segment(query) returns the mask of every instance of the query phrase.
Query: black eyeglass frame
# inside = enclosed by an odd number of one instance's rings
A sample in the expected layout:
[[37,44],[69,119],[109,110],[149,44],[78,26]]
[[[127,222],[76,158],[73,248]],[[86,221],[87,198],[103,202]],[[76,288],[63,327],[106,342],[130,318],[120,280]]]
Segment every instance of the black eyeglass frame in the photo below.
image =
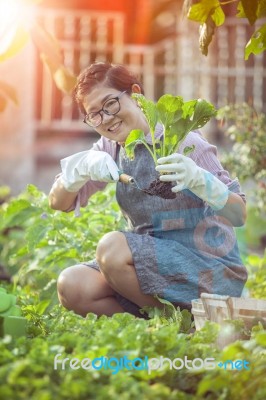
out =
[[[103,117],[102,112],[106,114],[107,115],[115,115],[119,112],[121,108],[120,101],[119,101],[123,94],[127,93],[129,91],[127,90],[123,91],[116,97],[111,97],[106,100],[103,104],[102,108],[98,111],[89,113],[84,116],[83,122],[91,127],[95,128],[101,125],[103,120]],[[111,100],[116,100],[118,103],[119,108],[118,109],[115,113],[109,113],[108,111],[104,110],[105,104]],[[96,125],[91,124],[87,119],[90,114],[96,115],[99,114],[101,118],[100,122]]]

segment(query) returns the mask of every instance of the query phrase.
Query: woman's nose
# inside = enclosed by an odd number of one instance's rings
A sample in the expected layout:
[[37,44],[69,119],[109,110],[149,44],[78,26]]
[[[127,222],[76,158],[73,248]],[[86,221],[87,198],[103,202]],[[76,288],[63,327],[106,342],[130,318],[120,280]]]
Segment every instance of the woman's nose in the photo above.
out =
[[114,115],[110,115],[103,112],[102,115],[102,122],[103,124],[108,123],[112,118],[113,120]]

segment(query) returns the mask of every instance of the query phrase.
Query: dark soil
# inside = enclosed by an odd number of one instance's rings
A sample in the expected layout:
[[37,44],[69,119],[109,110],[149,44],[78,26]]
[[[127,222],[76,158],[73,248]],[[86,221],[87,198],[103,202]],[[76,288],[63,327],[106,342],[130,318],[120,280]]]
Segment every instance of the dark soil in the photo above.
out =
[[173,182],[162,182],[158,177],[157,179],[151,182],[150,186],[146,189],[144,189],[145,193],[149,194],[150,195],[155,195],[162,198],[167,199],[172,199],[176,198],[176,193],[174,193],[172,192]]

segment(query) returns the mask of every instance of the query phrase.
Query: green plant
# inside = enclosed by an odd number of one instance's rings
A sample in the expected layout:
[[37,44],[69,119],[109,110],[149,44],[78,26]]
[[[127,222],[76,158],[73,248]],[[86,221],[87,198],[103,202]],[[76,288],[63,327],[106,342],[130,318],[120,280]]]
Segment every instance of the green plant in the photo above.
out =
[[264,256],[260,257],[254,254],[250,254],[247,256],[245,261],[248,268],[249,273],[249,277],[246,286],[250,293],[250,297],[261,299],[266,299],[266,251],[265,249]]
[[265,133],[266,127],[266,116],[263,112],[259,113],[252,107],[246,103],[239,104],[230,104],[219,109],[217,115],[217,119],[220,123],[225,133],[234,144],[230,152],[226,152],[222,157],[222,161],[226,168],[231,172],[233,177],[237,177],[243,182],[249,182],[250,190],[248,190],[249,194],[249,199],[253,205],[260,210],[261,217],[266,217],[266,155],[265,151],[266,145],[266,137]]
[[[149,125],[152,141],[152,148],[146,143],[144,132],[140,130],[133,130],[126,139],[125,146],[126,153],[130,158],[134,158],[134,150],[137,144],[141,143],[148,149],[156,165],[158,158],[167,156],[175,152],[188,133],[193,130],[203,127],[210,119],[216,115],[216,111],[213,105],[205,100],[199,99],[185,102],[181,96],[175,96],[168,94],[162,95],[156,103],[146,99],[143,95],[137,94],[132,95],[137,101],[147,119]],[[155,138],[155,128],[157,123],[161,123],[163,127],[163,140]],[[187,154],[194,149],[186,147],[183,153]]]
[[[207,55],[208,53],[208,48],[217,27],[222,26],[227,18],[223,8],[231,4],[237,4],[237,8],[232,12],[237,13],[236,18],[246,18],[251,26],[258,20],[264,18],[266,14],[266,5],[265,0],[224,0],[226,1],[218,0],[184,0],[183,10],[188,19],[200,23],[200,30],[199,43],[202,54]],[[254,32],[245,47],[245,60],[247,60],[252,52],[255,55],[259,54],[266,49],[266,24],[264,23]]]
[[[266,347],[266,332],[259,325],[254,328],[250,342],[238,341],[221,350],[216,347],[215,342],[218,332],[218,325],[208,322],[201,331],[185,334],[180,329],[180,324],[157,315],[148,320],[137,318],[127,313],[117,314],[112,317],[98,317],[90,312],[85,319],[56,305],[48,311],[39,310],[38,324],[42,329],[36,330],[36,320],[31,317],[32,313],[29,307],[24,309],[24,314],[28,321],[28,337],[18,339],[14,342],[10,342],[9,338],[0,339],[0,382],[1,388],[0,399],[21,400],[19,399],[48,400],[55,398],[59,400],[68,399],[84,400],[93,399],[103,400],[107,398],[113,400],[119,398],[130,400],[137,396],[144,399],[170,400],[217,399],[231,400],[246,399],[262,400],[265,395],[264,377],[266,368],[263,355]],[[70,369],[68,362],[64,370],[60,364],[55,370],[54,359],[58,352],[64,358],[81,360],[85,358],[93,359],[103,357],[110,357],[135,359],[164,357],[169,360],[179,359],[214,358],[216,362],[230,360],[246,360],[251,367],[246,370],[226,370],[217,367],[211,370],[198,369],[194,370],[170,368],[167,360],[162,368],[150,371],[121,368],[117,374],[113,374],[113,370],[103,368],[98,370]],[[176,311],[178,321],[182,320],[182,315]]]
[[[149,320],[137,318],[127,313],[116,314],[111,317],[100,316],[90,313],[84,318],[60,306],[55,298],[55,280],[62,268],[91,257],[99,238],[107,231],[123,228],[123,222],[115,200],[113,186],[94,195],[90,200],[90,207],[84,209],[80,218],[75,218],[74,213],[63,213],[49,209],[46,195],[30,184],[26,191],[19,196],[9,200],[0,206],[0,259],[13,274],[13,283],[2,283],[7,291],[17,297],[17,302],[27,323],[27,336],[13,339],[8,336],[0,339],[0,399],[19,400],[64,400],[117,399],[130,400],[134,398],[162,400],[248,400],[261,400],[266,398],[264,379],[266,372],[265,358],[266,342],[266,332],[260,324],[254,327],[250,341],[238,341],[221,350],[215,346],[219,328],[216,324],[208,322],[202,330],[194,332],[191,328],[191,314],[186,310],[181,311],[165,300],[160,299],[165,309],[149,308]],[[54,358],[59,352],[64,357],[78,359],[104,357],[152,358],[162,356],[171,360],[178,359],[215,358],[216,362],[230,360],[247,360],[250,366],[248,370],[226,370],[222,368],[193,370],[169,368],[167,359],[163,368],[151,371],[121,369],[115,376],[110,369],[92,370],[70,369],[69,364],[64,368],[54,368]],[[265,260],[260,264],[259,259],[251,258],[248,266],[255,267],[249,285],[252,295],[260,295],[265,288]]]
[[7,293],[5,289],[0,287],[0,337],[8,334],[13,337],[17,337],[25,335],[25,324],[26,320],[21,316],[21,312],[20,308],[16,304],[16,296],[11,294]]
[[[124,225],[124,221],[118,206],[114,200],[114,189],[111,184],[105,191],[99,193],[90,199],[90,207],[82,210],[81,216],[77,219],[73,212],[67,213],[51,210],[48,205],[48,200],[46,195],[40,191],[33,185],[28,185],[27,190],[18,196],[2,204],[0,208],[0,262],[13,277],[14,286],[22,286],[29,289],[28,296],[35,306],[35,294],[40,293],[36,298],[36,302],[48,299],[52,301],[51,305],[58,302],[55,289],[56,279],[62,269],[83,261],[93,259],[96,246],[101,236],[111,230],[121,229]],[[41,293],[38,288],[42,288]]]

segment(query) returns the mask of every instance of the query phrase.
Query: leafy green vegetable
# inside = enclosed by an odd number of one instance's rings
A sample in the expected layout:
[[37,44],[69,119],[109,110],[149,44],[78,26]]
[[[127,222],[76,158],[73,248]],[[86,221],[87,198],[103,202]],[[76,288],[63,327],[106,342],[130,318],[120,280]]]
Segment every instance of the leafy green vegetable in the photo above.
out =
[[[1,284],[11,293],[16,295],[23,314],[27,321],[27,336],[12,340],[7,336],[0,339],[0,399],[21,400],[66,400],[70,399],[81,400],[97,399],[102,400],[132,399],[183,400],[215,400],[264,399],[266,394],[264,380],[266,372],[265,358],[266,344],[266,332],[261,324],[254,326],[250,341],[238,341],[221,350],[215,345],[220,326],[208,321],[200,331],[194,331],[190,312],[185,310],[181,311],[168,301],[161,299],[164,309],[149,308],[149,320],[137,318],[127,313],[116,314],[111,317],[100,316],[90,313],[84,318],[60,307],[56,294],[56,279],[62,269],[75,263],[92,258],[99,238],[106,232],[124,227],[112,187],[96,194],[90,200],[90,207],[84,210],[80,218],[75,218],[73,213],[62,213],[49,209],[46,195],[30,184],[27,191],[0,206],[0,261],[13,276],[13,282]],[[87,371],[82,368],[71,370],[68,363],[65,368],[54,369],[54,356],[62,353],[61,359],[111,357],[134,359],[138,357],[166,357],[165,367],[160,370],[153,370],[150,375],[146,370],[122,370],[114,376],[111,370]],[[237,360],[247,360],[250,364],[250,370],[233,371],[217,368],[209,370],[168,369],[168,359],[186,358],[190,359],[214,357],[216,361]],[[251,272],[249,286],[252,296],[261,296],[265,290],[265,257],[249,256],[246,262]]]
[[[148,122],[150,129],[152,141],[152,150],[146,142],[144,132],[140,130],[133,130],[126,139],[125,146],[126,153],[130,158],[134,158],[134,150],[137,144],[141,143],[145,146],[152,156],[156,165],[158,158],[166,156],[176,152],[182,141],[191,130],[203,127],[210,119],[216,115],[216,111],[213,105],[205,100],[199,99],[185,102],[181,96],[175,96],[168,94],[161,96],[156,104],[146,99],[143,95],[137,94],[132,95],[138,102]],[[163,137],[162,141],[155,139],[155,128],[157,123],[163,124]],[[192,148],[186,148],[186,154],[194,149]]]

